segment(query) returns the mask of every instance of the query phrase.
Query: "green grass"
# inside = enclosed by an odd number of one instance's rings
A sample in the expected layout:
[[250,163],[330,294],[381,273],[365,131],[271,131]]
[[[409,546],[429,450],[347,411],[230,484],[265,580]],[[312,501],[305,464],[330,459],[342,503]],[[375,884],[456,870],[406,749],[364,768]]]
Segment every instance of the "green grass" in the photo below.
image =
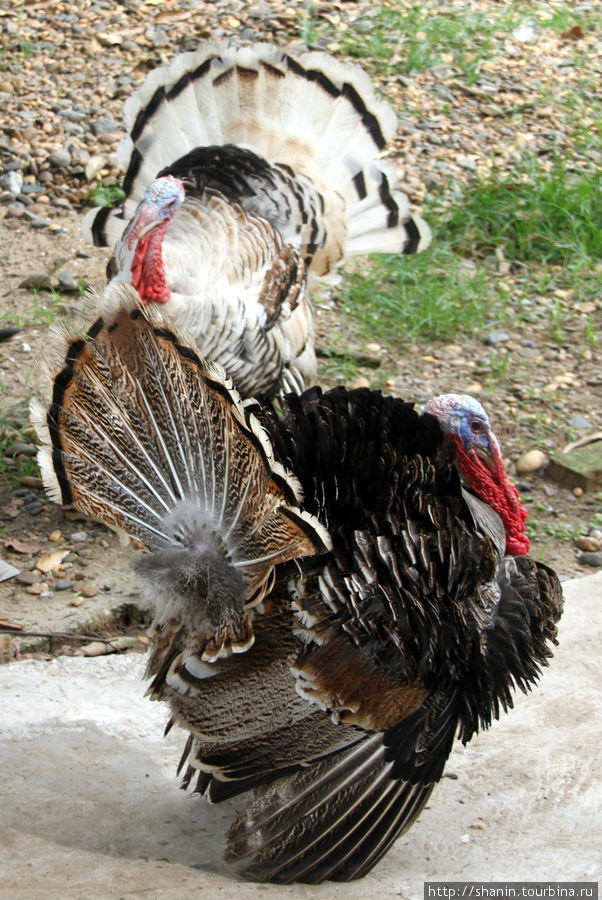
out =
[[494,16],[491,10],[477,13],[467,3],[463,8],[447,11],[439,6],[420,5],[400,9],[396,3],[390,2],[374,6],[371,14],[365,16],[338,37],[343,52],[358,59],[364,59],[382,73],[387,73],[392,66],[396,72],[412,74],[421,72],[441,63],[449,64],[466,78],[469,85],[477,79],[482,62],[494,54],[503,32],[509,32],[521,19],[520,7],[515,4],[506,5]]
[[[453,336],[457,331],[472,332],[481,327],[496,301],[492,286],[487,283],[486,274],[483,268],[472,272],[450,248],[435,238],[434,246],[422,254],[412,258],[387,255],[376,257],[370,268],[353,274],[343,291],[344,308],[360,325],[367,339],[389,340],[394,336],[413,342],[421,338],[437,339]],[[499,300],[500,309],[506,301]]]
[[[572,172],[565,160],[555,159],[548,171],[538,159],[524,157],[511,174],[491,176],[468,187],[461,198],[448,201],[439,198],[426,206],[425,213],[434,230],[432,247],[416,257],[380,256],[351,275],[343,291],[343,304],[366,339],[417,341],[421,339],[451,339],[457,334],[473,334],[485,327],[502,326],[512,313],[527,322],[538,316],[540,307],[548,317],[550,336],[559,343],[566,340],[567,319],[574,318],[571,308],[573,296],[581,302],[596,300],[602,285],[602,193],[600,176]],[[598,336],[594,317],[590,314],[579,319],[579,331],[587,345],[594,346]],[[509,266],[511,280],[508,284],[498,274],[499,259]],[[522,297],[538,294],[540,304],[524,303]],[[565,301],[554,295],[560,289],[569,296]]]
[[572,4],[562,3],[555,10],[551,3],[548,9],[543,13],[539,23],[542,27],[560,32],[565,32],[576,26],[580,26],[584,32],[599,30],[602,26],[602,12],[596,11],[594,3],[589,10],[585,4],[577,13]]
[[602,259],[602,176],[598,173],[580,173],[571,170],[569,161],[556,157],[548,172],[537,158],[524,157],[511,175],[494,173],[465,196],[463,202],[456,203],[445,219],[445,230],[458,251],[480,256],[498,250],[502,251],[506,259],[522,262],[556,263],[564,266]]
[[118,182],[112,183],[102,183],[90,189],[85,196],[83,201],[85,205],[105,207],[112,207],[119,206],[125,198],[125,194]]
[[[37,289],[30,289],[33,296],[33,306],[28,312],[20,313],[10,310],[0,314],[0,323],[4,321],[18,327],[29,327],[41,325],[51,325],[61,314],[60,306],[63,302],[63,296],[53,288],[47,292],[41,292]],[[80,294],[83,294],[83,281],[80,287]]]
[[32,443],[33,437],[28,422],[29,398],[5,410],[0,415],[0,480],[11,490],[18,486],[24,476],[30,476],[39,477],[40,473],[35,456],[18,455],[14,458],[6,455],[6,450],[12,445],[18,442]]

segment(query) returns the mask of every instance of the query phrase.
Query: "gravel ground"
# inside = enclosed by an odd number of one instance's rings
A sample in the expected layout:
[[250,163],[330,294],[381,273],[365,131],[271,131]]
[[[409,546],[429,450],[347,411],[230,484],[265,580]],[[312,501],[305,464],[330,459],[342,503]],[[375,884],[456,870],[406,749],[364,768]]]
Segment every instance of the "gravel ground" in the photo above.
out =
[[[115,150],[122,131],[122,103],[150,69],[207,38],[268,39],[300,49],[310,5],[297,3],[189,2],[126,0],[119,2],[52,3],[0,0],[0,271],[3,299],[0,326],[22,325],[23,329],[11,342],[0,343],[1,403],[0,438],[5,446],[15,441],[0,470],[0,557],[26,575],[0,583],[0,616],[14,622],[59,631],[103,617],[108,609],[137,598],[137,588],[129,575],[129,554],[120,552],[116,538],[97,525],[73,521],[46,501],[30,463],[31,435],[23,434],[28,397],[42,387],[40,361],[46,350],[50,322],[57,318],[69,323],[80,306],[80,285],[102,286],[108,252],[87,247],[78,230],[82,205],[91,188],[120,179]],[[536,445],[546,454],[561,450],[568,441],[602,429],[602,361],[582,334],[586,317],[599,324],[602,305],[557,291],[534,300],[535,312],[527,335],[523,322],[509,323],[504,340],[488,334],[403,348],[358,347],[351,328],[332,300],[317,303],[319,344],[328,350],[338,332],[349,332],[350,347],[379,358],[379,370],[367,368],[360,379],[419,401],[443,390],[468,390],[482,395],[536,528],[532,551],[566,576],[591,573],[573,542],[576,531],[587,533],[602,509],[593,491],[578,496],[537,474],[516,474],[514,463]],[[418,206],[435,186],[453,198],[467,181],[495,166],[502,172],[523,149],[545,160],[554,152],[571,155],[578,170],[600,161],[599,147],[573,145],[566,99],[569,93],[583,97],[583,69],[574,60],[586,58],[590,77],[600,70],[601,37],[592,30],[562,34],[537,27],[537,19],[551,4],[532,2],[521,31],[497,35],[474,83],[462,78],[445,52],[427,72],[396,76],[394,67],[374,76],[400,116],[400,129],[390,153],[400,166],[411,201]],[[338,36],[351,23],[358,33],[371,29],[374,3],[313,3],[311,11],[317,45],[340,56],[345,50]],[[551,333],[549,306],[562,303],[564,340],[559,343]],[[39,572],[39,560],[53,550],[69,551],[53,570]],[[498,16],[498,4],[488,2],[470,6]],[[601,535],[592,533],[586,549],[598,553]],[[572,110],[594,128],[586,106]],[[575,8],[576,26],[580,10],[594,8],[584,3]],[[86,540],[72,540],[71,535],[85,530]],[[502,268],[499,279],[512,279]]]

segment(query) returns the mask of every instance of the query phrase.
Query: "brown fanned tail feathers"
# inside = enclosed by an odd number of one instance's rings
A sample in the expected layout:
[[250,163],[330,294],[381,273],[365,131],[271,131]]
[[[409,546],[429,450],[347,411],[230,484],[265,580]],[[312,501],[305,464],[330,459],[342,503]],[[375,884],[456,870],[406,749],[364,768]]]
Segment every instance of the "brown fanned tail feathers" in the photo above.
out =
[[199,592],[208,594],[208,607],[195,617],[209,657],[246,647],[253,640],[248,608],[261,600],[277,563],[325,551],[330,546],[327,532],[314,517],[300,510],[300,485],[273,458],[267,435],[252,416],[246,414],[239,397],[218,367],[202,360],[178,339],[155,310],[142,308],[133,289],[122,284],[107,289],[105,310],[84,336],[70,338],[62,369],[54,380],[52,403],[47,411],[34,402],[31,413],[46,442],[39,455],[42,476],[52,497],[135,537],[153,551],[137,568],[166,594],[161,621],[174,620],[198,604]]

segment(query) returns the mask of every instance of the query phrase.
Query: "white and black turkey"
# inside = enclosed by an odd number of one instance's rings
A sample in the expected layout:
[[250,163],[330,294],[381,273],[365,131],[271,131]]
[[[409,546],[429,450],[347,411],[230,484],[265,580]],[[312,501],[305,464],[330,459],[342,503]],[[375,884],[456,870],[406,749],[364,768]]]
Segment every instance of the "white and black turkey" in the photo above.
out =
[[243,395],[270,395],[307,386],[316,380],[313,314],[308,290],[314,280],[328,278],[344,257],[375,252],[414,253],[427,247],[430,231],[419,217],[409,213],[407,198],[398,188],[395,167],[378,157],[396,130],[395,112],[375,95],[368,77],[359,67],[339,62],[323,53],[307,52],[295,57],[268,44],[209,43],[152,72],[124,108],[130,134],[119,147],[126,199],[122,210],[98,209],[88,214],[84,228],[97,246],[116,246],[109,274],[134,285],[144,302],[164,303],[173,322],[193,335],[202,356],[222,364]]
[[34,407],[33,416],[46,443],[40,454],[42,474],[54,497],[123,530],[147,546],[136,568],[147,584],[153,618],[150,662],[151,696],[169,703],[172,720],[190,733],[182,758],[185,782],[215,801],[255,789],[227,834],[226,857],[249,878],[274,882],[348,880],[365,875],[421,812],[443,770],[456,734],[465,742],[511,706],[513,689],[529,690],[550,656],[563,601],[555,572],[525,555],[524,512],[506,474],[486,413],[473,398],[451,394],[435,399],[421,415],[411,404],[367,389],[322,391],[318,388],[284,398],[279,412],[267,401],[242,403],[217,366],[203,361],[171,328],[155,306],[142,307],[131,287],[109,288],[118,301],[83,335],[72,335],[52,387],[52,402]]

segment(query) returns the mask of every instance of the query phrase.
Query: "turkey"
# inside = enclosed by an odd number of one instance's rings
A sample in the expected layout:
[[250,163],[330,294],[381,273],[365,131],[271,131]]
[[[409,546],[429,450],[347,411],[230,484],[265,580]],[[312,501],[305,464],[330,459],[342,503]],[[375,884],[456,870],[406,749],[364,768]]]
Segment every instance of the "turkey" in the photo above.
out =
[[273,395],[286,390],[299,390],[316,381],[314,325],[309,289],[318,279],[327,279],[344,257],[375,252],[415,253],[430,242],[430,230],[418,216],[409,213],[407,198],[397,188],[395,167],[377,158],[396,130],[396,117],[389,105],[377,99],[365,72],[353,65],[340,63],[323,53],[308,52],[295,57],[268,44],[209,43],[150,73],[143,85],[124,106],[129,133],[119,147],[126,197],[122,210],[96,209],[87,214],[83,230],[97,246],[116,246],[108,274],[135,287],[144,303],[165,303],[172,321],[193,335],[202,356],[222,364],[243,396]]
[[269,400],[243,402],[217,365],[202,360],[154,306],[142,306],[131,286],[109,286],[102,314],[87,333],[70,336],[49,404],[35,403],[31,413],[45,443],[40,452],[41,471],[52,496],[129,534],[149,548],[136,563],[153,613],[149,695],[170,704],[171,721],[189,732],[181,763],[185,783],[215,802],[253,790],[226,835],[226,858],[249,879],[283,882],[355,879],[366,874],[419,815],[442,773],[456,734],[465,742],[512,706],[513,689],[528,691],[549,659],[563,600],[556,573],[525,555],[524,512],[508,478],[485,410],[471,397],[451,394],[434,399],[421,414],[410,403],[367,389],[322,391],[318,388],[284,397],[277,411]]

